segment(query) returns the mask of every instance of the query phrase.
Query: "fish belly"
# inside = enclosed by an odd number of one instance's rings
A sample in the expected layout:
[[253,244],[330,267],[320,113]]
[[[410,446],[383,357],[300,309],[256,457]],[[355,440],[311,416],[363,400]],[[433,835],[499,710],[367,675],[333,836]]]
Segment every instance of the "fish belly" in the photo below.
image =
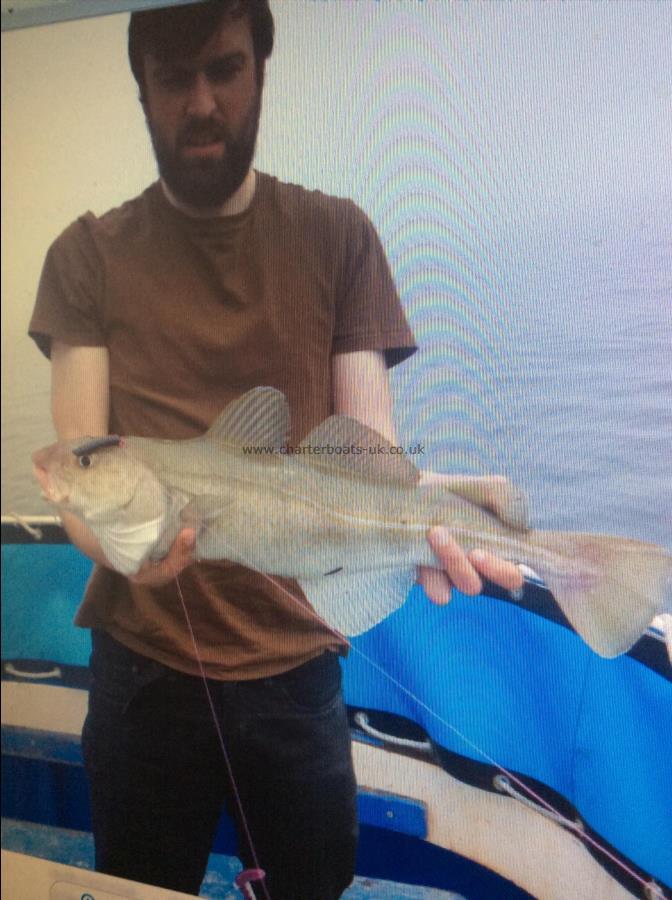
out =
[[443,524],[453,528],[456,540],[467,551],[477,546],[496,551],[510,542],[511,532],[488,513],[457,497],[447,489],[428,491],[422,488],[376,482],[299,467],[285,466],[267,474],[273,477],[240,479],[221,513],[206,523],[198,537],[197,552],[201,559],[226,559],[269,574],[297,578],[313,577],[341,570],[349,572],[401,569],[417,565],[436,565],[437,561],[425,536],[432,525]]
[[327,498],[304,492],[280,490],[255,485],[245,489],[239,488],[233,501],[222,514],[207,523],[197,538],[197,554],[202,559],[226,559],[269,574],[297,578],[318,576],[340,569],[354,572],[407,567],[427,558],[429,549],[425,538],[427,527],[425,523],[402,521],[401,515],[383,518],[375,496],[368,497],[366,504],[362,495],[348,504],[347,491],[340,491],[339,502],[324,502]]

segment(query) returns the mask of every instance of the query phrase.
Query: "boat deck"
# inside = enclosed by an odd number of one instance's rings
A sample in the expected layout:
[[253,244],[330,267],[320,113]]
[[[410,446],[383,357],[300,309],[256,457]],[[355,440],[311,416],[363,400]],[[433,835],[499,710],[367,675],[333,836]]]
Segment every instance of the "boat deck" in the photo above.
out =
[[[8,819],[2,819],[2,850],[57,862],[63,866],[76,867],[79,873],[73,870],[70,876],[83,888],[90,887],[81,876],[81,870],[93,870],[94,851],[92,835],[86,832],[48,826]],[[345,900],[466,900],[461,895],[433,888],[403,884],[357,876],[352,885],[343,896]],[[232,884],[242,866],[237,858],[220,854],[211,854],[207,872],[199,896],[208,900],[240,900],[241,894]],[[14,856],[3,854],[5,858],[3,869],[9,868],[9,878],[13,865],[17,870],[21,864]],[[131,893],[118,894],[114,892],[113,897],[136,896]],[[59,881],[68,877],[64,870],[59,876]],[[109,890],[115,890],[111,880]],[[164,892],[159,892],[157,898],[162,896]],[[82,896],[81,889],[77,896]]]

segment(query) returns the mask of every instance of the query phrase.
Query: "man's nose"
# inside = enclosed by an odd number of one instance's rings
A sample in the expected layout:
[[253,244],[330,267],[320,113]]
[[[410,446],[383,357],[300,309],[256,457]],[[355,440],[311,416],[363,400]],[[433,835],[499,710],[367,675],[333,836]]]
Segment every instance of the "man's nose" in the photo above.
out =
[[192,80],[187,98],[185,112],[190,116],[197,118],[205,118],[211,115],[215,111],[217,106],[215,92],[211,82],[205,73],[197,71]]

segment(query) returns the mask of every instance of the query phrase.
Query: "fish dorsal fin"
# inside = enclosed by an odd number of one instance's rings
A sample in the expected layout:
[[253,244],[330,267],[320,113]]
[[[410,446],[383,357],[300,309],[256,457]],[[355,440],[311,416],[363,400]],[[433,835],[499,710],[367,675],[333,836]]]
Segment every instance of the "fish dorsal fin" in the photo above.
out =
[[249,391],[228,405],[216,419],[206,433],[205,438],[242,447],[268,447],[277,450],[284,445],[288,437],[290,428],[290,418],[288,405],[285,397],[281,392],[271,387],[258,387]]
[[527,498],[524,492],[504,477],[496,476],[479,477],[475,476],[456,476],[448,479],[442,478],[441,481],[449,490],[480,507],[493,513],[504,523],[519,530],[529,530],[528,518]]
[[384,436],[355,419],[344,415],[333,415],[312,430],[300,444],[300,448],[306,448],[312,463],[326,468],[337,467],[361,476],[379,480],[395,480],[409,486],[416,486],[420,477],[419,471],[402,452],[398,452]]

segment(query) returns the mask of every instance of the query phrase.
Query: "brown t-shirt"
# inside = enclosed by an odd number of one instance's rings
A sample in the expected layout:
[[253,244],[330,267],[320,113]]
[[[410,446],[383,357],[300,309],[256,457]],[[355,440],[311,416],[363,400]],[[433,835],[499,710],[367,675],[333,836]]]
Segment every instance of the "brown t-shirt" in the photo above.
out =
[[[270,385],[285,393],[292,415],[292,445],[333,412],[331,358],[336,353],[375,349],[384,351],[390,366],[410,356],[415,347],[379,240],[368,218],[350,201],[330,197],[258,173],[252,204],[240,215],[196,220],[173,208],[157,182],[139,196],[99,218],[88,212],[67,228],[47,253],[29,332],[47,356],[52,338],[76,346],[107,346],[110,360],[110,431],[121,434],[183,439],[203,433],[226,404],[255,386]],[[193,564],[179,579],[206,674],[216,679],[263,678],[299,665],[326,649],[343,650],[343,643],[318,621],[294,581],[284,580],[296,601],[275,588],[264,577],[241,566],[225,562]],[[130,648],[183,672],[199,673],[176,585],[155,590],[131,585],[122,575],[97,566],[75,621],[83,627],[101,627]]]

